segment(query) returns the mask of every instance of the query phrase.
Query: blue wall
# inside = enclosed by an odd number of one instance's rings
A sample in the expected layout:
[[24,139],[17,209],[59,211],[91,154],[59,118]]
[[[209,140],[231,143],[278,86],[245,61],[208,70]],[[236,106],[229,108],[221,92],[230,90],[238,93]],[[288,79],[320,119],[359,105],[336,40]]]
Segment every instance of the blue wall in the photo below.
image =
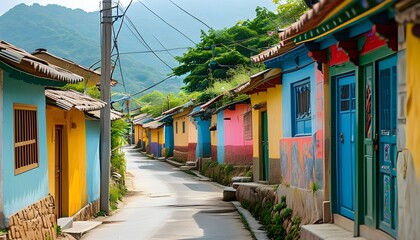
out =
[[89,203],[95,200],[99,199],[100,193],[100,161],[99,152],[100,145],[99,147],[100,139],[100,121],[92,120],[86,120],[86,162],[87,160],[86,169],[86,174],[88,197],[88,201]]
[[[11,215],[27,206],[36,202],[48,195],[48,164],[46,138],[46,113],[45,94],[43,86],[27,83],[23,81],[14,79],[10,77],[8,72],[4,71],[3,98],[3,127],[2,146],[3,152],[1,153],[2,163],[1,170],[3,174],[3,191],[4,213],[6,218]],[[37,106],[38,118],[38,139],[39,167],[17,175],[14,174],[14,155],[13,104],[15,103],[28,104]],[[28,77],[23,74],[18,74],[22,77],[32,79],[34,77]]]
[[217,113],[217,162],[220,163],[224,163],[225,152],[224,145],[224,133],[225,135],[224,126],[224,111],[221,111]]
[[316,132],[316,112],[315,93],[316,89],[315,72],[316,66],[314,62],[305,67],[296,71],[288,73],[283,74],[282,93],[283,93],[282,100],[282,107],[283,115],[282,113],[283,129],[283,137],[292,137],[292,120],[293,116],[292,111],[293,103],[292,105],[291,86],[295,83],[305,79],[310,79],[311,87],[311,118],[312,133]]
[[199,117],[195,117],[195,120],[197,124],[197,129],[198,135],[196,151],[196,159],[199,158],[204,158],[211,157],[211,143],[210,130],[209,130],[211,123],[211,119],[205,120],[201,120],[201,118]]
[[165,144],[165,148],[168,148],[169,150],[169,156],[173,156],[174,144],[174,136],[173,125],[166,125],[164,126]]

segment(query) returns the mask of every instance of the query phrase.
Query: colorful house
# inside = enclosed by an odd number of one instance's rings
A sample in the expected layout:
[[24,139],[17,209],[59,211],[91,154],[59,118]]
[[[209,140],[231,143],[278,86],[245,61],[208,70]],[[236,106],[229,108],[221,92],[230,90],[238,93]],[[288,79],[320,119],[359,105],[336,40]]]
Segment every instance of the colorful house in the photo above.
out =
[[418,199],[420,199],[420,151],[419,147],[420,141],[420,125],[417,123],[420,118],[420,100],[416,94],[420,87],[420,69],[418,66],[418,54],[420,50],[420,5],[418,1],[412,0],[399,1],[396,5],[397,13],[395,16],[396,21],[400,24],[398,34],[398,86],[398,100],[397,104],[398,108],[397,120],[398,127],[397,146],[398,152],[397,157],[398,201],[398,239],[414,239],[420,236],[420,205]]
[[[285,47],[277,46],[267,51],[276,50],[275,54],[268,55],[264,52],[251,58],[256,63],[264,62],[269,69],[251,77],[250,84],[242,90],[252,94],[258,93],[254,98],[251,94],[251,100],[261,96],[270,87],[275,89],[274,84],[270,83],[270,75],[277,76],[278,91],[271,93],[271,107],[260,118],[267,122],[269,131],[265,129],[263,121],[262,127],[269,135],[268,146],[275,145],[269,151],[274,150],[279,159],[270,159],[273,163],[265,165],[265,171],[276,178],[270,181],[281,183],[277,191],[278,196],[286,195],[288,204],[293,209],[295,214],[301,216],[303,224],[318,221],[323,217],[322,207],[324,183],[324,151],[323,147],[324,137],[324,108],[323,104],[324,94],[324,75],[318,68],[318,63],[308,56],[309,50],[303,45],[288,44],[291,46]],[[254,109],[261,108],[261,103],[252,102]],[[310,190],[314,188],[318,189],[316,195]],[[269,119],[271,114],[271,118],[278,117],[277,121]],[[268,138],[262,133],[261,139]],[[266,143],[263,139],[261,147]],[[267,113],[268,119],[263,119]],[[262,113],[256,113],[257,116]],[[276,130],[272,131],[274,126]]]
[[[323,141],[316,140],[315,157],[319,150],[324,149],[324,172],[332,171],[330,177],[324,176],[324,200],[330,200],[334,222],[352,231],[354,235],[377,239],[396,238],[398,221],[396,173],[397,139],[397,58],[395,52],[397,48],[397,25],[393,19],[390,9],[392,1],[384,1],[321,1],[301,17],[299,21],[280,34],[282,47],[292,44],[304,44],[319,70],[316,75],[316,92],[325,92],[320,98],[316,97],[316,106],[324,105],[324,126],[332,126],[323,130]],[[318,119],[323,115],[319,108],[311,114]],[[330,142],[329,148],[318,147],[318,145]],[[324,78],[319,73],[324,74]],[[324,209],[329,205],[324,205]]]
[[211,125],[206,131],[210,130],[211,148],[211,158],[219,163],[227,163],[237,165],[253,165],[252,125],[251,105],[249,99],[230,103],[220,107],[216,107],[225,94],[222,94],[201,105],[201,115],[211,115]]
[[134,117],[132,120],[132,124],[134,132],[134,143],[140,148],[144,147],[143,146],[143,136],[144,132],[142,127],[143,126],[139,124],[146,119],[150,119],[150,117],[146,114],[144,113]]
[[282,135],[282,109],[281,102],[282,96],[281,73],[281,69],[275,68],[266,70],[252,76],[250,81],[236,89],[236,93],[244,93],[250,96],[252,108],[252,128],[253,150],[253,173],[254,181],[263,181],[271,183],[280,183],[280,156],[279,141]]
[[[104,107],[106,103],[81,93],[71,90],[46,89],[45,94],[47,102],[47,108],[46,112],[47,124],[48,168],[49,190],[55,200],[56,205],[57,217],[68,217],[73,216],[76,220],[81,220],[78,215],[90,218],[91,214],[99,211],[100,179],[100,160],[99,156],[100,126],[99,118],[93,116],[89,111],[96,111]],[[82,212],[87,210],[89,214]]]
[[134,133],[136,141],[138,141],[137,144],[143,152],[144,151],[150,151],[150,146],[149,141],[148,134],[147,130],[143,127],[143,125],[153,120],[150,116],[146,115],[139,115],[139,116],[135,118],[131,121],[134,126]]
[[211,155],[211,146],[210,131],[209,131],[211,120],[210,116],[204,112],[201,111],[201,107],[199,106],[195,106],[193,110],[189,115],[193,120],[195,126],[197,130],[197,136],[196,143],[197,141],[196,149],[195,160],[205,158],[209,158]]
[[150,145],[150,150],[146,152],[150,154],[151,154],[155,157],[159,158],[165,155],[164,150],[165,150],[164,133],[164,123],[160,122],[159,119],[161,118],[158,118],[153,121],[147,123],[142,126],[147,131],[148,141]]
[[[67,83],[75,83],[83,81],[82,77],[40,59],[8,43],[0,41],[0,110],[0,133],[1,138],[0,151],[0,225],[10,227],[9,239],[26,238],[25,234],[35,234],[41,238],[56,236],[53,227],[56,221],[53,197],[49,196],[50,191],[49,184],[48,139],[47,130],[45,86],[62,86]],[[16,234],[16,229],[23,228],[23,222],[31,222],[28,232]],[[42,221],[49,222],[48,227],[39,228],[36,222],[36,216],[42,217]],[[30,214],[24,215],[23,211]]]
[[189,115],[192,112],[193,108],[194,101],[190,100],[190,101],[180,107],[172,117],[173,121],[174,145],[173,157],[177,160],[183,162],[192,161],[196,160],[197,134],[197,130],[193,120]]

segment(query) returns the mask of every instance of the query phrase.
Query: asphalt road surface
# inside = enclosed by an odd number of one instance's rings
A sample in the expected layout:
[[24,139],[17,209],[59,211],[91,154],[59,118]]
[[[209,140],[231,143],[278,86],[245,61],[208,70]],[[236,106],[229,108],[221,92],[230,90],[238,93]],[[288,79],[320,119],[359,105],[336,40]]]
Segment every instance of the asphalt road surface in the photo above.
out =
[[198,181],[197,177],[190,175],[178,170],[168,163],[149,159],[130,147],[124,149],[126,154],[128,178],[127,183],[129,191],[124,200],[124,204],[111,216],[104,219],[103,224],[84,235],[82,239],[86,240],[147,239],[208,239],[227,240],[236,239],[241,240],[252,239],[250,232],[245,227],[238,213],[231,203],[222,201],[222,189],[214,184],[209,182]]

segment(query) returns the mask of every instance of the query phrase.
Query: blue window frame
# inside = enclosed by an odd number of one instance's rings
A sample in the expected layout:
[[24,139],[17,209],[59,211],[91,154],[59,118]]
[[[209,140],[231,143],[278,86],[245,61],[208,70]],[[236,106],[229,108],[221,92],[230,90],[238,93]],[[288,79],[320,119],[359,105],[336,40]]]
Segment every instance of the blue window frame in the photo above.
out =
[[310,78],[294,83],[291,88],[292,90],[292,108],[293,112],[292,117],[292,132],[293,136],[310,135],[312,130],[311,123],[311,89]]

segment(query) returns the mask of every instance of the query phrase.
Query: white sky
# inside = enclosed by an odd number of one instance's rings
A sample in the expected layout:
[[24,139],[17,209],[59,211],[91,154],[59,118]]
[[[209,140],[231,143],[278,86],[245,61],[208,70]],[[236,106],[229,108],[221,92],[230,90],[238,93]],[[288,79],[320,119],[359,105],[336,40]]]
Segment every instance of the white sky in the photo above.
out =
[[[11,8],[21,3],[25,3],[27,5],[31,5],[34,3],[39,3],[40,5],[55,4],[63,6],[74,9],[79,8],[84,10],[88,12],[97,11],[99,10],[100,2],[103,2],[100,0],[1,0],[0,9],[0,15],[4,14],[6,12]],[[123,6],[127,6],[130,1],[131,0],[120,0]],[[114,3],[115,0],[113,0]]]

